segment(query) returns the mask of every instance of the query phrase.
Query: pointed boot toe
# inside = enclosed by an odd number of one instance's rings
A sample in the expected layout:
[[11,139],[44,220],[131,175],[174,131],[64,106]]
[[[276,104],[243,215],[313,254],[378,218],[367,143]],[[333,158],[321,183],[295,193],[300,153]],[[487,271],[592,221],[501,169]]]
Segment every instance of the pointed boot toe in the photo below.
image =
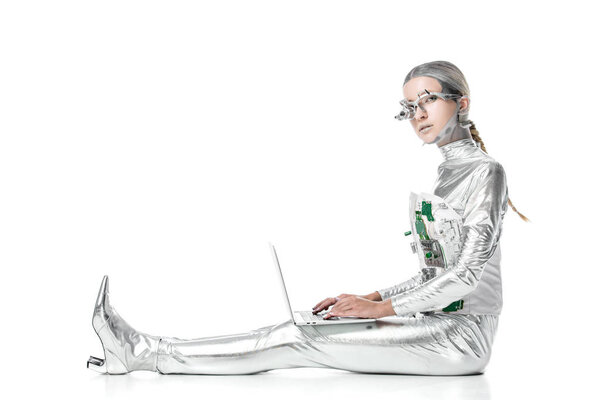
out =
[[156,370],[156,352],[160,338],[144,334],[135,330],[121,317],[110,303],[108,276],[104,276],[100,286],[94,309],[92,321],[93,328],[100,340],[104,351],[104,359],[92,356],[88,360],[87,367],[102,372],[110,374],[125,374],[134,370]]
[[109,280],[106,274],[102,280],[94,308],[92,320],[92,325],[101,342],[104,352],[105,358],[103,359],[98,357],[90,356],[87,363],[87,367],[98,371],[110,374],[124,374],[129,372],[124,362],[119,358],[117,349],[120,344],[115,341],[116,337],[112,331],[106,329],[111,317],[112,312],[109,297]]

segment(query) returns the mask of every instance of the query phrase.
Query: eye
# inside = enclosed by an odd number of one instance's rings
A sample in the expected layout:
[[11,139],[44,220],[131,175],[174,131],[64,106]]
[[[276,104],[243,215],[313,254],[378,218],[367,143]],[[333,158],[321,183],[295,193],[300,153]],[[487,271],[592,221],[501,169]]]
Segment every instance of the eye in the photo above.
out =
[[434,95],[430,96],[426,99],[427,104],[428,103],[430,103],[436,101],[438,97]]

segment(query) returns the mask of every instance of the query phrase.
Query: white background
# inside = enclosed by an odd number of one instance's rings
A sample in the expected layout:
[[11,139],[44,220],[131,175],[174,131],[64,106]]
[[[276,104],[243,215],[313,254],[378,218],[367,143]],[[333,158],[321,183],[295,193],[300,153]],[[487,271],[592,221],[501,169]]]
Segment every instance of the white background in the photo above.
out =
[[[18,398],[28,395],[88,398],[197,398],[218,395],[304,398],[308,396],[490,398],[583,394],[592,388],[597,364],[597,225],[598,67],[594,39],[599,33],[596,15],[587,2],[440,2],[256,1],[183,2],[179,1],[34,1],[3,2],[0,11],[0,242],[2,324],[1,391]],[[135,327],[150,334],[191,338],[244,332],[289,319],[267,243],[276,244],[294,305],[308,310],[323,298],[343,293],[366,294],[409,278],[418,272],[418,260],[409,250],[408,197],[410,191],[431,191],[441,157],[436,146],[423,146],[408,124],[396,121],[404,77],[415,65],[434,60],[448,60],[463,70],[471,89],[471,119],[475,122],[490,155],[502,163],[507,173],[511,201],[533,222],[525,223],[509,208],[502,236],[504,305],[491,361],[484,375],[452,378],[360,374],[326,369],[275,370],[254,376],[167,376],[141,371],[124,376],[102,376],[84,368],[89,355],[103,356],[101,345],[91,326],[92,309],[103,274],[111,277],[111,300],[121,315]]]

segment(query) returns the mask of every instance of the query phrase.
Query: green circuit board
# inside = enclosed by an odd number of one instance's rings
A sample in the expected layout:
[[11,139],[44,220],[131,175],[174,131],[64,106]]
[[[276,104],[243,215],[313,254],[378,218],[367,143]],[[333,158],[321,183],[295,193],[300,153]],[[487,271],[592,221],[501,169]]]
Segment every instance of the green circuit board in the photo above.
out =
[[[424,222],[423,217],[426,217],[428,221],[435,221],[432,212],[432,205],[430,201],[421,201],[421,211],[415,211],[415,224],[416,232],[418,235],[422,246],[429,244],[432,245],[432,243],[427,243],[422,241],[431,241]],[[454,312],[463,309],[464,304],[464,300],[461,299],[450,304],[441,311],[446,312]],[[430,263],[435,266],[432,259],[438,258],[438,255],[431,252],[430,250],[425,255],[426,263]],[[443,249],[439,245],[440,249],[443,256]]]

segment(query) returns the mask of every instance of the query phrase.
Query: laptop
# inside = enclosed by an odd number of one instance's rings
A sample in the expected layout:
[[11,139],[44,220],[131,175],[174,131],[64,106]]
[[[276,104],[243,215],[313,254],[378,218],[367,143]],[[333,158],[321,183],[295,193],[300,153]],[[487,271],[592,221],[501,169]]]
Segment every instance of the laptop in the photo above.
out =
[[[377,321],[372,318],[348,317],[333,317],[326,319],[322,318],[327,314],[328,311],[324,310],[317,314],[313,314],[312,310],[310,311],[293,311],[290,303],[278,258],[274,245],[269,242],[275,265],[277,266],[284,295],[293,321],[295,325],[321,325],[338,324],[361,323]],[[330,306],[328,310],[330,310],[334,306]]]

